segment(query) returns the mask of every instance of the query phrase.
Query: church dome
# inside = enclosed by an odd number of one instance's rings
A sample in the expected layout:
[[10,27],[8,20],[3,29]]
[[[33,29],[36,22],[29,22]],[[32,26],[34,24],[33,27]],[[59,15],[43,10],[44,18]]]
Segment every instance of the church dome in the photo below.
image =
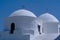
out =
[[18,16],[26,16],[33,17],[37,17],[34,15],[35,14],[30,11],[23,9],[19,9],[21,10],[18,10],[12,13],[9,17]]
[[46,22],[59,22],[59,20],[54,16],[48,13],[46,13],[41,15],[40,15],[38,19],[43,21]]

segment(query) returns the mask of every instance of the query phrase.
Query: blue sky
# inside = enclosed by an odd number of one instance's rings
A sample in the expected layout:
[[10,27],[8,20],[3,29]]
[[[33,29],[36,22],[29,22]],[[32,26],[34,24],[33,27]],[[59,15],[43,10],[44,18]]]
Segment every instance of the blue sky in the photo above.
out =
[[12,15],[12,12],[16,11],[14,10],[22,9],[22,5],[26,6],[25,7],[25,9],[32,11],[34,14],[38,16],[44,13],[48,12],[55,16],[60,20],[60,0],[0,0],[0,29],[1,31],[4,26],[3,23],[4,23],[4,19],[10,15],[11,13]]

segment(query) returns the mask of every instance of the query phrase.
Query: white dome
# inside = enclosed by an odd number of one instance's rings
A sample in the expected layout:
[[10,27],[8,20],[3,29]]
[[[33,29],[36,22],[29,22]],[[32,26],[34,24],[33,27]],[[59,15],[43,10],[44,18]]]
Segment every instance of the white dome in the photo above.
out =
[[38,19],[43,21],[46,22],[59,22],[59,20],[54,16],[48,13],[44,13],[46,14],[42,14],[41,17],[40,15]]
[[37,16],[33,15],[35,14],[30,11],[23,9],[19,9],[21,10],[18,10],[12,13],[9,17],[18,16],[26,16],[35,17]]

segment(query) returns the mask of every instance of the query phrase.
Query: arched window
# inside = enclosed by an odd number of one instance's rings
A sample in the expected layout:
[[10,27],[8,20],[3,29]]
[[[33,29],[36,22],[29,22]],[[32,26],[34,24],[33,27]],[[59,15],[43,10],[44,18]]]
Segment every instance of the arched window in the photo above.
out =
[[38,31],[40,35],[41,33],[41,29],[39,28],[41,28],[39,24],[38,26]]
[[15,29],[15,23],[11,23],[10,34],[13,34]]

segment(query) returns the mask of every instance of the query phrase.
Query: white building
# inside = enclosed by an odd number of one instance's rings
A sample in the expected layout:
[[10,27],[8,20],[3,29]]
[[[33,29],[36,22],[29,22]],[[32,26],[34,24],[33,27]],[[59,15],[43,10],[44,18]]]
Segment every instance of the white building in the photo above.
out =
[[38,17],[38,21],[41,25],[41,28],[42,36],[38,36],[38,38],[35,38],[39,40],[39,39],[44,40],[53,40],[57,38],[59,34],[59,20],[54,16],[49,13],[45,13],[43,14]]
[[[31,12],[27,10],[24,9],[18,10],[12,13],[5,21],[5,29],[3,30],[8,31],[10,32],[7,34],[12,34],[13,36],[17,35],[20,35],[15,37],[20,37],[18,38],[22,37],[23,39],[21,40],[32,40],[32,37],[38,35],[39,34],[38,29],[36,23],[37,22],[35,22],[37,17]],[[26,36],[28,38],[23,38]],[[13,31],[12,32],[12,30],[13,30]],[[17,33],[18,34],[16,34],[16,33]],[[15,35],[14,35],[14,34],[15,34]]]
[[59,27],[60,29],[59,24],[59,20],[55,17],[52,15],[48,13],[45,13],[41,15],[38,17],[35,16],[33,12],[32,14],[32,12],[25,9],[22,9],[18,10],[14,12],[9,16],[5,19],[4,26],[4,31],[2,32],[0,32],[0,40],[53,40],[58,37],[59,33]]
[[[59,20],[55,17],[49,13],[46,13],[42,14],[42,15],[38,17],[38,21],[41,22],[42,22],[42,29],[43,33],[58,33],[58,30]],[[54,29],[53,30],[53,28],[54,28]]]

